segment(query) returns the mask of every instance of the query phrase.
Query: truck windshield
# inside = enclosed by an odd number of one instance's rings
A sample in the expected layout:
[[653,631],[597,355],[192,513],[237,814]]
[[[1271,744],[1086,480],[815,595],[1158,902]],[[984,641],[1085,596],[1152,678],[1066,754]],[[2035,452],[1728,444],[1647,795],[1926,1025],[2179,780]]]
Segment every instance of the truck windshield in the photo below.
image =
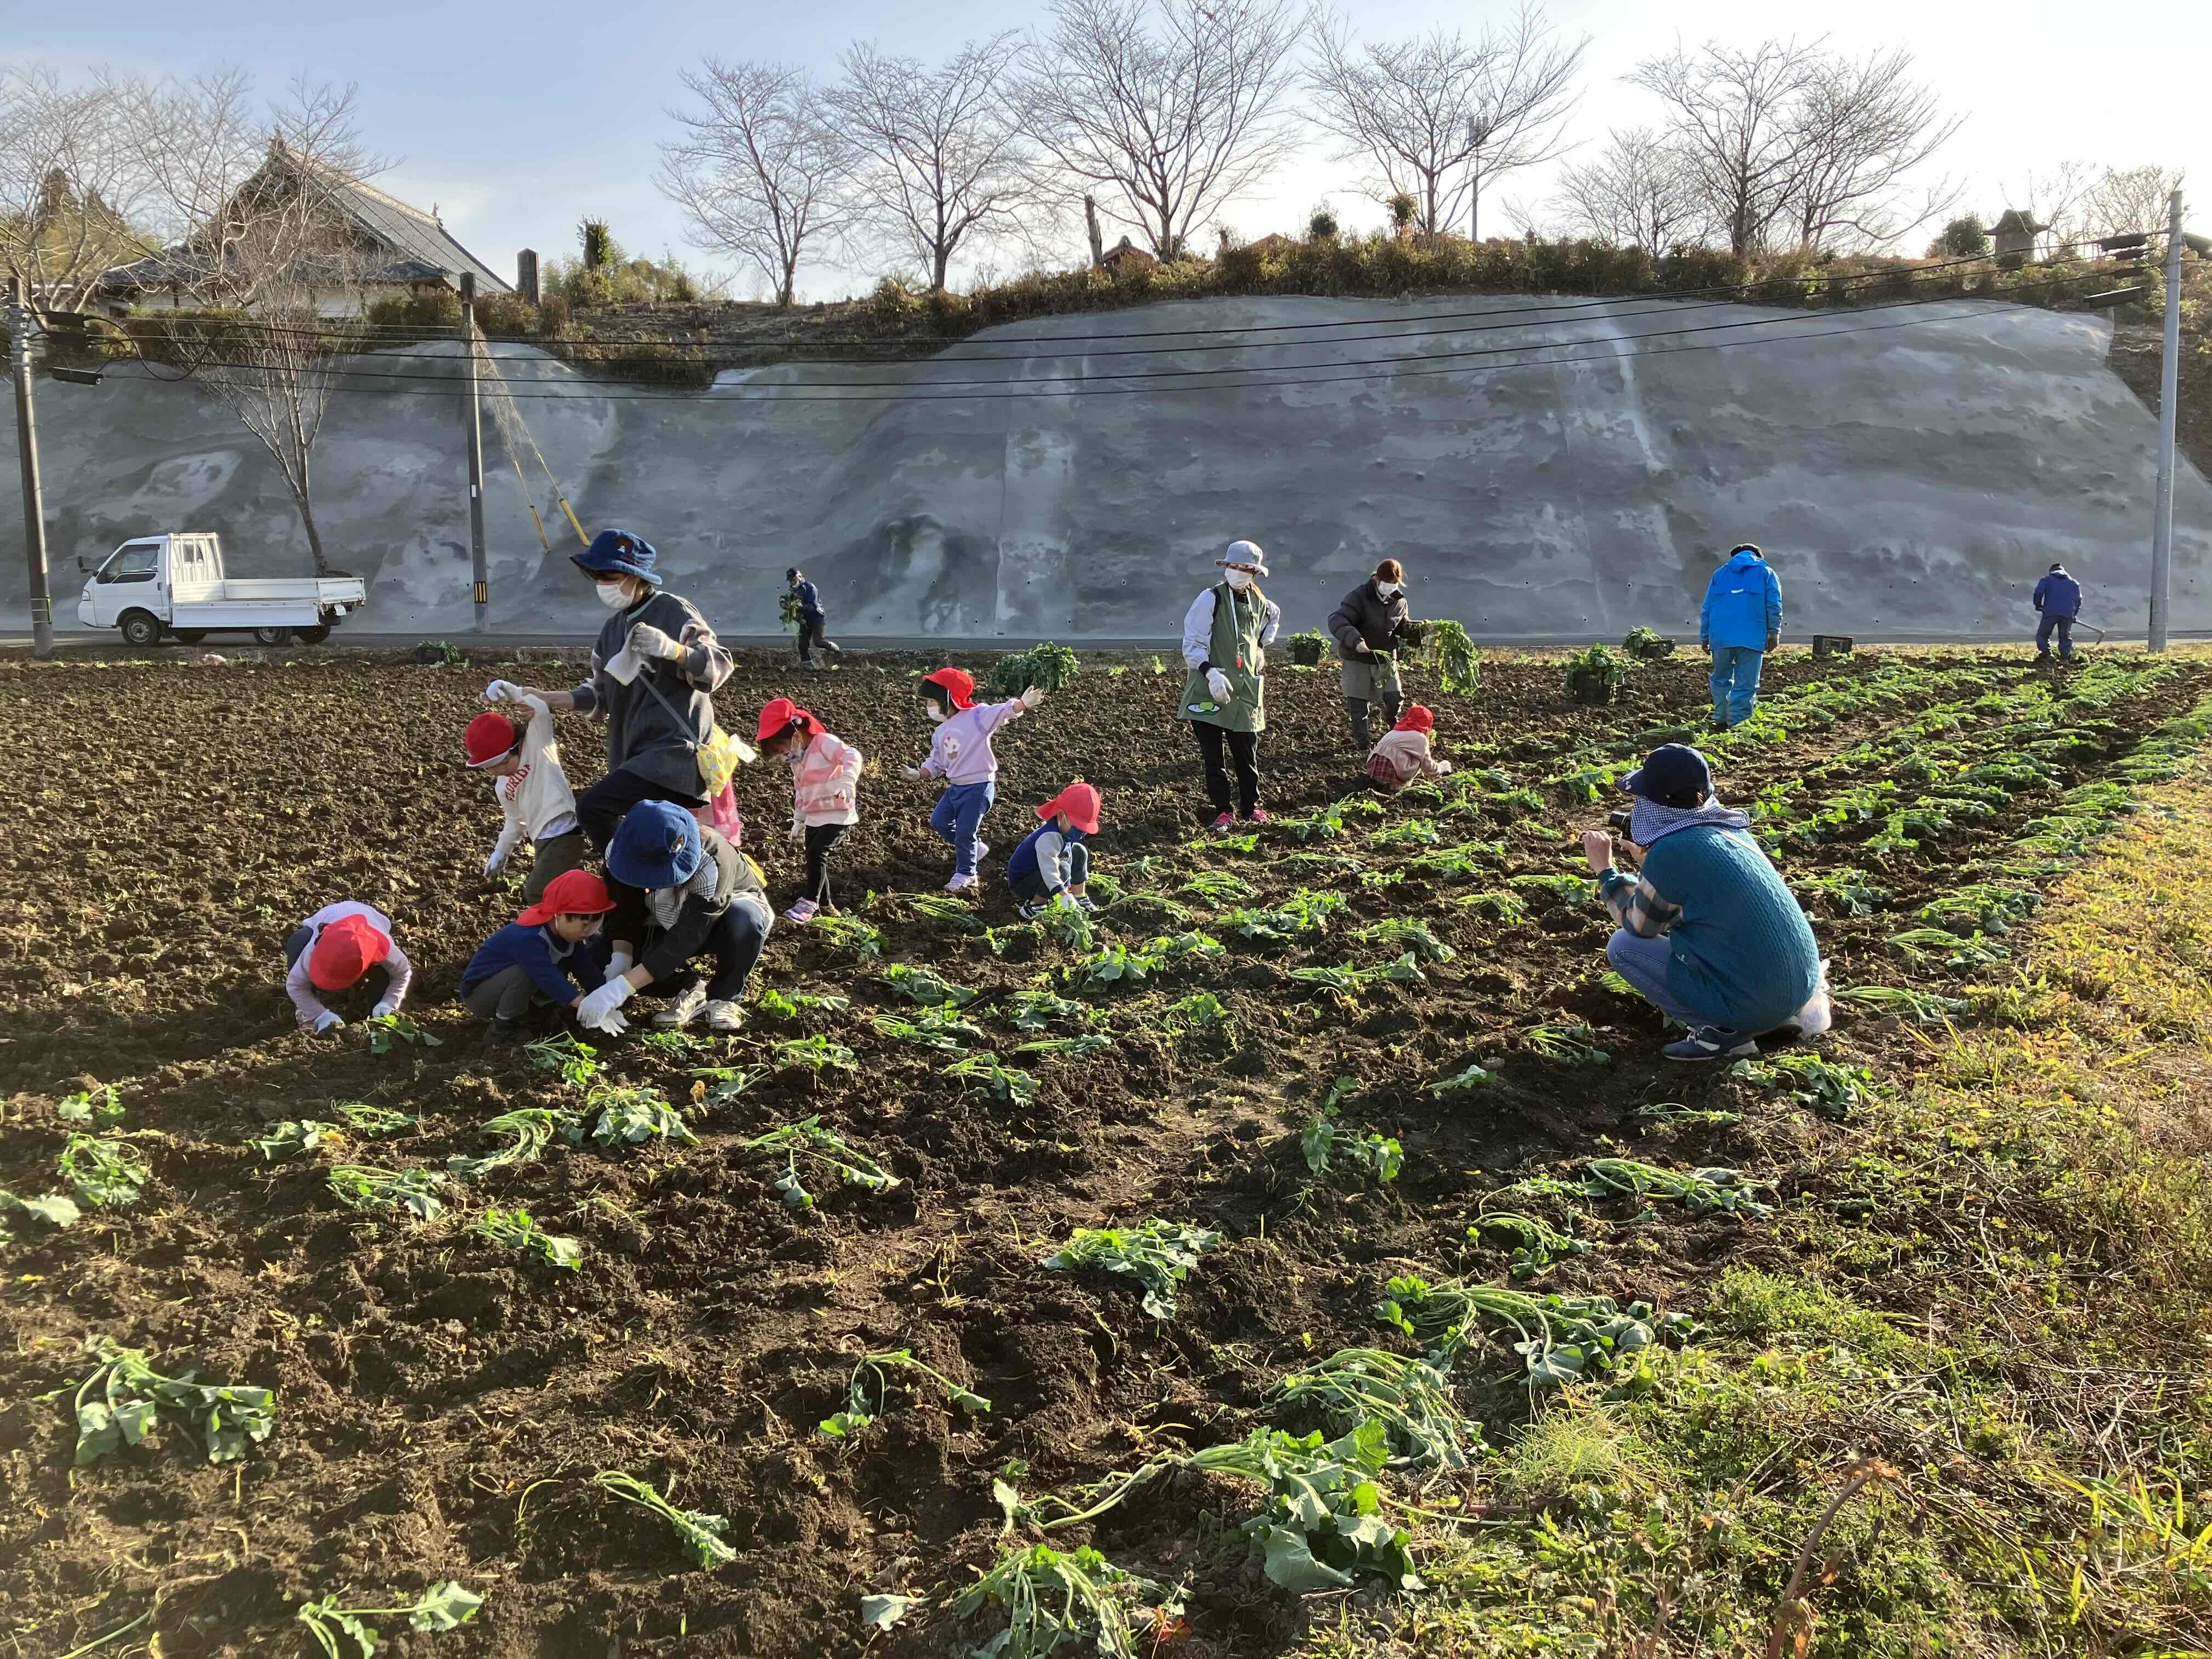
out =
[[160,550],[158,543],[127,544],[115,553],[100,572],[97,580],[103,584],[152,580],[156,572]]

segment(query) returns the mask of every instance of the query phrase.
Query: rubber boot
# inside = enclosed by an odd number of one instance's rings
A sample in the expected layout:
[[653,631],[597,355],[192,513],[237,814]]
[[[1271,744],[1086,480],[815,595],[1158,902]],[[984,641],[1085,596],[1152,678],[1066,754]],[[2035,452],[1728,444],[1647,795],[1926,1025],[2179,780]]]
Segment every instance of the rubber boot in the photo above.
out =
[[1364,700],[1346,699],[1346,702],[1352,740],[1358,753],[1364,757],[1370,750],[1369,704]]

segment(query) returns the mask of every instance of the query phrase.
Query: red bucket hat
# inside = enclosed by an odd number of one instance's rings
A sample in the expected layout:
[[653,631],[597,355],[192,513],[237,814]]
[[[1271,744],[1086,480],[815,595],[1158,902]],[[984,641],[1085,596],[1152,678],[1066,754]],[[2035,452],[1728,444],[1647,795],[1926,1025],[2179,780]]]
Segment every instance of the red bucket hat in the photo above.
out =
[[758,715],[756,744],[763,744],[781,732],[794,720],[800,722],[808,738],[819,735],[823,729],[821,722],[808,711],[799,707],[789,697],[778,697],[763,706]]
[[1433,714],[1427,707],[1416,703],[1407,708],[1395,726],[1394,730],[1417,732],[1425,734],[1432,732],[1435,721]]
[[548,884],[539,901],[520,913],[516,921],[524,926],[538,926],[562,915],[600,914],[612,910],[615,904],[602,878],[595,872],[579,869],[565,872]]
[[1050,800],[1036,809],[1039,818],[1048,822],[1060,813],[1066,813],[1075,828],[1086,835],[1098,833],[1102,799],[1099,790],[1087,782],[1078,781],[1069,785]]
[[392,950],[392,940],[365,916],[349,914],[323,927],[309,952],[308,973],[311,982],[319,989],[333,992],[345,989],[359,981],[369,968],[385,960]]
[[477,769],[507,758],[522,742],[523,732],[507,715],[488,710],[472,718],[465,732],[468,769]]
[[924,683],[937,684],[948,693],[956,709],[966,709],[972,707],[975,683],[972,677],[964,672],[952,667],[945,667],[924,677]]

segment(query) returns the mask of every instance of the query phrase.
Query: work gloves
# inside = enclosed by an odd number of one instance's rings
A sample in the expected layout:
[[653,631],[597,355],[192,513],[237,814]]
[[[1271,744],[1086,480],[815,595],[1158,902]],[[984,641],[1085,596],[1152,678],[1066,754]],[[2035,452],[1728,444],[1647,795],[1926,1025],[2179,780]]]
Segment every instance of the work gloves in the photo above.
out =
[[1033,710],[1042,700],[1046,694],[1044,687],[1032,685],[1022,693],[1019,699],[1025,710]]
[[313,1030],[318,1036],[342,1027],[344,1024],[343,1018],[333,1012],[326,1010],[316,1018]]
[[1226,675],[1216,667],[1206,670],[1206,684],[1215,702],[1225,704],[1232,701],[1232,686]]
[[618,975],[607,980],[599,988],[583,996],[576,1013],[580,1024],[611,1034],[619,1034],[627,1028],[627,1020],[616,1011],[633,994],[634,988],[627,978]]
[[634,963],[635,958],[630,952],[617,950],[611,951],[605,971],[610,979],[625,974]]
[[683,647],[663,630],[649,624],[640,623],[632,629],[628,639],[629,649],[639,657],[647,659],[675,659],[682,655]]
[[486,688],[483,696],[487,702],[519,702],[522,700],[521,689],[503,679],[495,679]]
[[496,873],[503,867],[510,854],[510,848],[503,843],[496,846],[487,860],[483,873],[488,877]]
[[1765,651],[1770,654],[1778,650],[1780,643],[1778,632],[1771,632],[1766,638]]
[[372,1007],[372,1018],[381,1018],[392,1017],[398,1012],[398,1004],[388,1000],[380,1000]]

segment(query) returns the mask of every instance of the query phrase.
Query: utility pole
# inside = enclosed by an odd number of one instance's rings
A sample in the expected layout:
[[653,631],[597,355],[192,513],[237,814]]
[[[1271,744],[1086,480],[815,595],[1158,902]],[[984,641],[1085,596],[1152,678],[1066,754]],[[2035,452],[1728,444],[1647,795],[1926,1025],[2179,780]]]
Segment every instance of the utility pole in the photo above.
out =
[[483,465],[475,319],[476,277],[472,272],[462,272],[459,277],[465,384],[464,415],[467,447],[474,629],[480,634],[488,630],[488,573],[484,535],[483,495]]
[[2168,640],[2178,420],[2180,299],[2182,274],[2184,204],[2180,189],[2171,193],[2161,364],[2160,453],[2155,500],[2148,648],[2154,653],[2166,651]]
[[54,650],[53,626],[33,405],[31,340],[33,317],[21,278],[10,280],[11,368],[14,379],[34,659],[51,659]]

